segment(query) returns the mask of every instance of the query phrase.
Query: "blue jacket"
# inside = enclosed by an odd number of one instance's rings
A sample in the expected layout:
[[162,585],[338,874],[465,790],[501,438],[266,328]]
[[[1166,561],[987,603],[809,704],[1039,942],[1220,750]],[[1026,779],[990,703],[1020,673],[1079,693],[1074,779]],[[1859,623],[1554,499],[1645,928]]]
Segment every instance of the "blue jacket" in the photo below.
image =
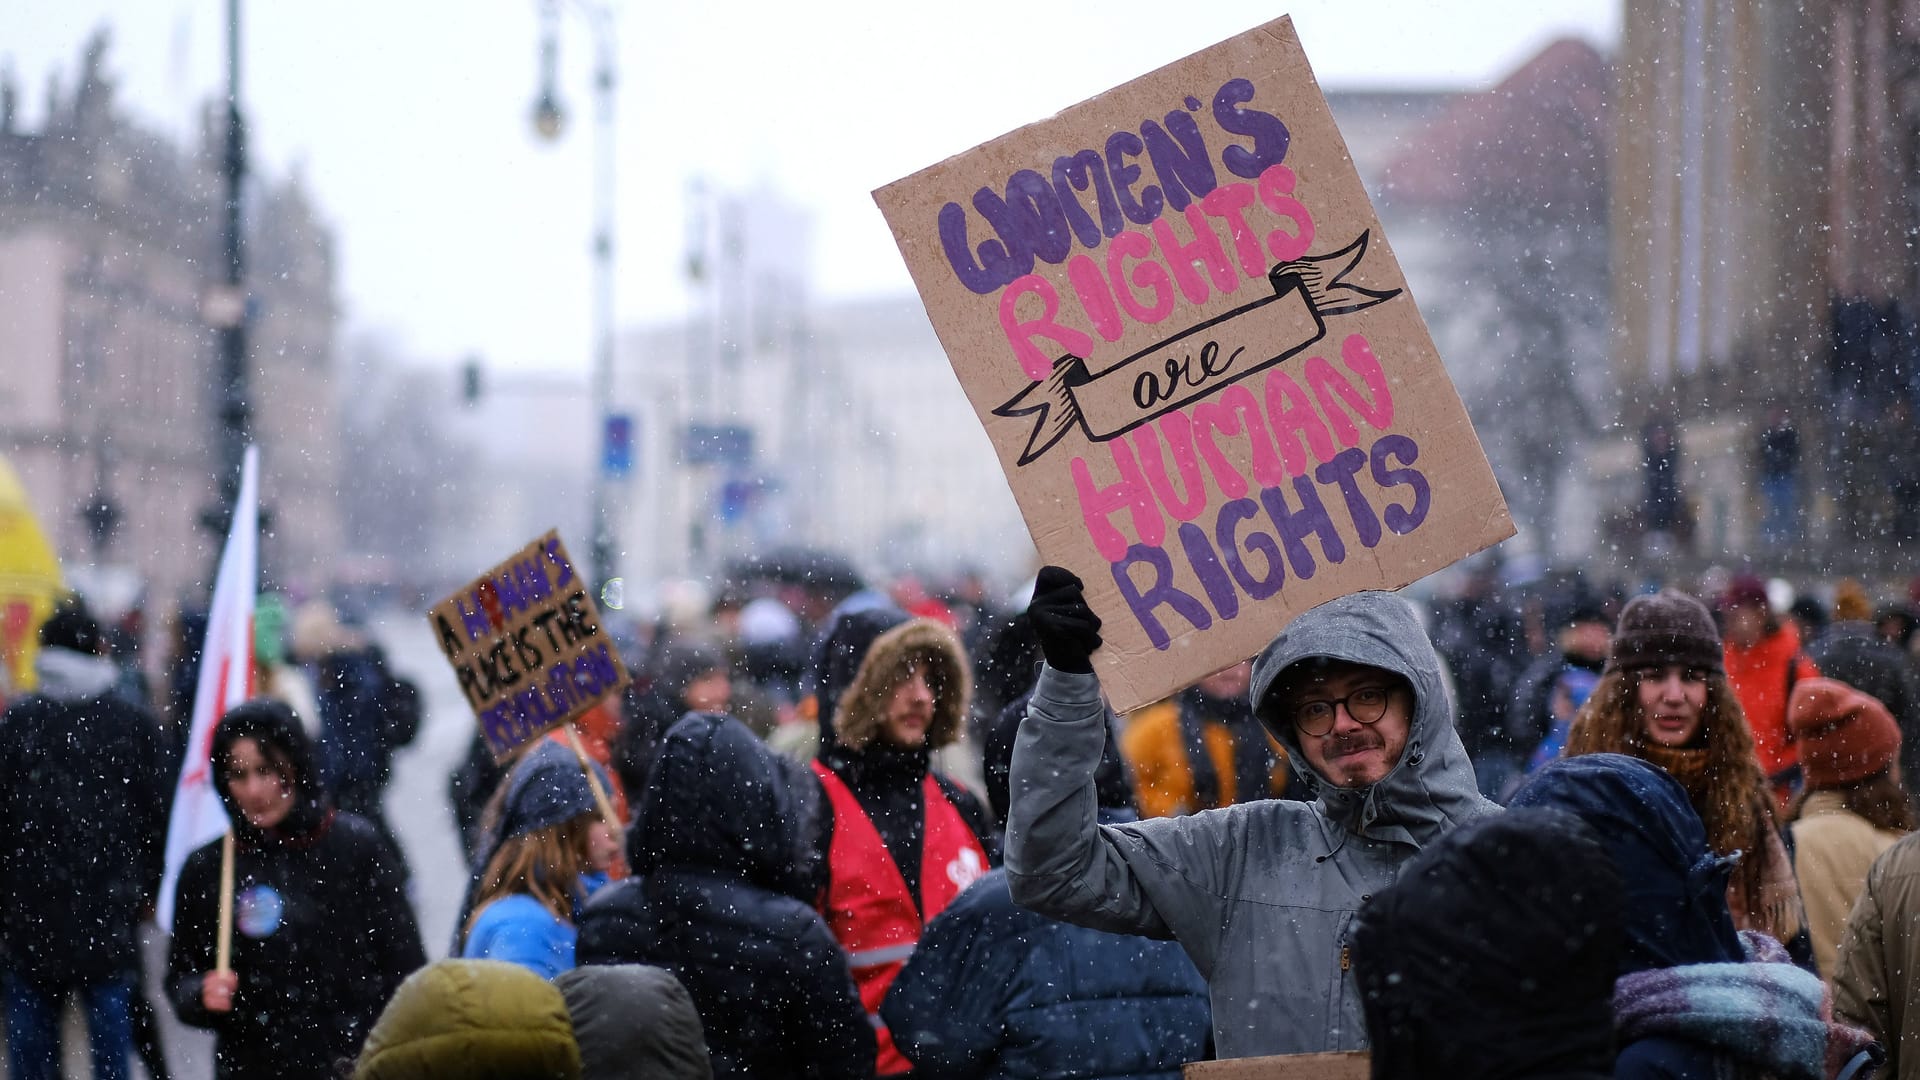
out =
[[576,927],[557,918],[531,895],[516,893],[500,897],[479,912],[465,941],[462,956],[471,959],[489,959],[514,963],[527,968],[544,978],[551,979],[575,966]]
[[[571,923],[557,918],[533,896],[521,892],[500,897],[479,912],[461,950],[463,958],[490,959],[519,964],[550,980],[575,967],[576,928],[581,916],[581,901],[576,899]],[[609,882],[605,874],[591,871],[580,878],[579,898],[590,897]]]
[[993,871],[963,893],[926,929],[912,958],[893,984],[881,1010],[899,1048],[915,1065],[915,1075],[933,1078],[1067,1078],[1178,1077],[1182,1064],[1205,1058],[1211,1021],[1206,984],[1178,944],[1101,932],[1052,920],[1014,905],[1004,870]]

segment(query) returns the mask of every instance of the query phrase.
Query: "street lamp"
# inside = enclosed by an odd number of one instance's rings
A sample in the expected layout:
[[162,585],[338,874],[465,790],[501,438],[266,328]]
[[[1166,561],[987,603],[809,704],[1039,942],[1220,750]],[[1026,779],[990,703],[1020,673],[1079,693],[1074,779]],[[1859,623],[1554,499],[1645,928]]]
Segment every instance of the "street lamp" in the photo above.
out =
[[[246,138],[241,106],[241,0],[228,0],[226,7],[227,84],[222,172],[223,176],[221,227],[224,273],[218,283],[209,287],[202,301],[202,318],[218,332],[218,365],[215,372],[217,433],[218,502],[201,514],[200,522],[219,538],[225,534],[238,500],[242,462],[253,424],[253,410],[249,387],[246,267],[242,206],[246,177]],[[216,539],[213,549],[215,566],[207,581],[216,578],[220,546]]]
[[542,39],[540,53],[540,91],[532,110],[531,119],[534,130],[541,139],[549,142],[556,141],[563,132],[566,116],[557,94],[557,10],[551,0],[542,7]]
[[[593,301],[594,346],[590,393],[599,422],[600,455],[594,466],[590,498],[590,568],[596,591],[607,601],[618,548],[617,531],[611,514],[609,486],[615,467],[609,439],[616,428],[625,430],[624,418],[612,413],[612,378],[614,355],[614,210],[615,136],[614,115],[617,55],[612,7],[603,1],[575,0],[570,4],[584,16],[594,38],[596,57],[594,81],[595,116],[594,219],[592,251],[594,268]],[[534,130],[543,140],[556,141],[565,129],[566,114],[557,93],[559,0],[545,0],[542,6],[541,86],[531,114]]]

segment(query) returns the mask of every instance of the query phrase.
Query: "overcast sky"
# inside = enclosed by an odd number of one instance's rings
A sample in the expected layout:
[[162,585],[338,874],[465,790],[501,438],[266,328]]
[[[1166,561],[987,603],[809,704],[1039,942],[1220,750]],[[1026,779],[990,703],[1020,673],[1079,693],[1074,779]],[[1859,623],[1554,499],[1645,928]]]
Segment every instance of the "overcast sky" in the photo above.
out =
[[[1326,86],[1485,87],[1558,35],[1576,34],[1610,51],[1619,37],[1620,0],[1305,0],[1256,12],[1238,5],[1092,0],[969,5],[869,0],[695,4],[615,1],[619,63],[619,313],[623,323],[667,320],[685,308],[682,211],[690,178],[744,190],[764,182],[815,213],[811,277],[817,297],[909,292],[912,287],[869,190],[1286,12]],[[351,327],[382,330],[418,359],[443,363],[476,353],[495,366],[585,371],[588,341],[592,40],[578,11],[563,5],[560,68],[574,123],[556,146],[537,142],[527,122],[537,73],[538,0],[258,0],[246,6],[243,91],[259,166],[279,175],[298,167],[339,241],[341,286]],[[8,15],[0,54],[23,87],[28,123],[37,123],[48,75],[61,70],[67,86],[88,31],[109,24],[123,106],[157,127],[187,133],[198,103],[224,85],[224,3],[219,0],[0,0]]]

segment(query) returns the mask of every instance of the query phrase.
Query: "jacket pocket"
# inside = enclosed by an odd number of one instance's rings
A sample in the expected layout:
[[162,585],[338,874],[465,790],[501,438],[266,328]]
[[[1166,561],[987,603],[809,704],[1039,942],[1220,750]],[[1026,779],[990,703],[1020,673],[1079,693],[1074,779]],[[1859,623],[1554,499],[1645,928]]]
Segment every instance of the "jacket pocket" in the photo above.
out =
[[1351,936],[1354,912],[1339,912],[1332,938],[1331,977],[1327,1007],[1326,1047],[1329,1051],[1365,1048],[1366,1041],[1361,1001],[1353,969]]

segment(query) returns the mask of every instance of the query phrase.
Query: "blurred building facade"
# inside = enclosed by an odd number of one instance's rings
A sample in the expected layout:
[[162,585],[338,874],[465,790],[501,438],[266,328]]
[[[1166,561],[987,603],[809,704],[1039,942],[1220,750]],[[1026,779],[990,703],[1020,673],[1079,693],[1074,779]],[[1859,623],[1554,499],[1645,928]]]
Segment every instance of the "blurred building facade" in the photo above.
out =
[[[1661,487],[1678,507],[1672,547],[1702,559],[1762,558],[1840,572],[1872,567],[1920,539],[1920,334],[1916,327],[1916,224],[1920,222],[1920,5],[1908,0],[1841,0],[1796,6],[1745,0],[1628,0],[1620,59],[1614,180],[1615,366],[1622,384],[1641,388],[1622,402],[1621,416],[1642,441],[1619,472],[1617,497],[1658,519]],[[1678,460],[1663,466],[1652,446],[1663,427],[1676,437]]]
[[1920,541],[1920,79],[1920,0],[1847,0],[1784,6],[1753,0],[1628,0],[1619,54],[1610,61],[1580,42],[1554,42],[1488,92],[1331,92],[1330,101],[1442,355],[1474,419],[1527,541],[1543,556],[1619,562],[1672,558],[1695,565],[1758,558],[1783,567],[1868,570]]
[[1029,570],[1032,548],[997,461],[916,296],[822,304],[808,290],[811,226],[806,214],[763,187],[746,193],[696,190],[689,225],[687,267],[693,314],[686,322],[632,331],[624,338],[617,401],[636,416],[636,462],[623,492],[624,572],[643,581],[708,576],[742,555],[794,546],[835,549],[872,573],[976,566],[1004,578]]
[[[199,520],[216,500],[215,332],[202,305],[221,265],[218,129],[212,121],[200,146],[185,148],[142,128],[117,108],[104,30],[88,43],[71,92],[50,84],[41,127],[25,131],[14,86],[0,86],[0,407],[0,451],[15,465],[65,567],[85,574],[88,568],[131,569],[144,582],[150,617],[204,601],[217,542]],[[333,357],[337,306],[331,236],[296,178],[255,185],[247,203],[254,433],[262,449],[262,494],[273,518],[262,548],[263,571],[275,584],[319,584],[340,547]]]
[[1331,91],[1329,102],[1443,360],[1473,420],[1523,535],[1507,548],[1567,559],[1588,555],[1596,529],[1584,469],[1608,412],[1608,175],[1610,69],[1607,60],[1586,42],[1568,39],[1549,44],[1490,89],[1479,91]]

